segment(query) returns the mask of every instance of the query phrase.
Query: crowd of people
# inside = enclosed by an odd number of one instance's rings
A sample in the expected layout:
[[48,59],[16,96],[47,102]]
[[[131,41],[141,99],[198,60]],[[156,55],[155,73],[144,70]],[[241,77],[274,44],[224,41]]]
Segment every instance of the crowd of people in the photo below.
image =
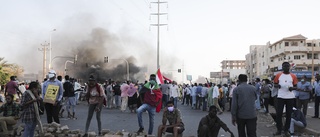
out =
[[[315,94],[315,114],[312,118],[319,118],[319,112],[320,88],[319,84],[320,76],[317,75],[314,83],[309,82],[308,78],[305,75],[298,80],[297,76],[290,72],[290,65],[287,61],[282,64],[283,72],[278,73],[272,80],[256,78],[254,82],[248,82],[248,77],[244,74],[240,74],[237,82],[232,82],[228,84],[217,84],[209,82],[203,83],[178,84],[174,81],[169,81],[165,80],[163,84],[156,83],[156,75],[151,74],[149,80],[144,83],[135,83],[131,81],[120,82],[109,79],[100,84],[92,74],[89,78],[87,84],[81,86],[76,79],[66,75],[63,81],[61,76],[57,76],[56,71],[50,71],[47,78],[41,83],[36,81],[27,84],[23,83],[17,83],[15,75],[11,77],[4,90],[5,92],[2,101],[7,102],[0,107],[0,113],[3,112],[3,117],[0,117],[1,131],[8,132],[7,125],[15,125],[20,118],[28,132],[24,132],[23,137],[33,136],[36,125],[41,127],[42,123],[39,116],[45,112],[48,124],[53,122],[60,123],[59,118],[62,118],[65,111],[67,112],[67,118],[76,120],[76,107],[80,96],[84,96],[88,104],[88,113],[85,128],[85,136],[87,136],[93,114],[96,113],[98,128],[98,135],[102,135],[101,118],[101,112],[103,108],[110,109],[118,109],[122,112],[127,112],[127,107],[130,113],[136,113],[139,127],[137,133],[144,132],[142,113],[148,111],[149,121],[149,127],[147,134],[153,134],[155,113],[163,110],[162,124],[159,125],[157,135],[160,136],[165,132],[173,133],[175,137],[180,134],[185,130],[180,111],[178,107],[178,101],[194,110],[208,111],[210,113],[200,120],[197,132],[199,137],[206,137],[217,136],[220,127],[234,136],[226,125],[217,115],[222,115],[225,111],[230,111],[232,116],[232,122],[238,129],[238,135],[241,137],[247,136],[252,137],[256,137],[257,119],[257,112],[262,111],[268,114],[270,105],[275,108],[275,114],[271,114],[275,119],[277,130],[273,135],[294,135],[294,126],[305,127],[307,125],[305,117],[307,113],[308,103]],[[49,101],[46,98],[47,94],[54,95],[53,100]],[[283,115],[285,118],[285,123],[283,127]]]

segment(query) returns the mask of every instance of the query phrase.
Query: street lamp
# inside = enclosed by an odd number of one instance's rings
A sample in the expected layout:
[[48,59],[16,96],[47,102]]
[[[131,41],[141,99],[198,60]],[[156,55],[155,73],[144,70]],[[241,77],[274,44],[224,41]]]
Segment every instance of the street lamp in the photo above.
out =
[[52,46],[51,41],[52,34],[55,30],[56,32],[56,29],[53,29],[50,33],[50,38],[49,47],[50,51],[49,49],[50,53],[50,59],[49,57],[50,60],[49,65],[49,69],[53,68],[51,67],[52,63],[51,61],[52,53],[52,48],[51,44]]
[[68,59],[65,63],[65,76],[67,73],[67,64],[68,62],[71,63],[75,63],[69,60]]
[[[130,77],[129,70],[129,64],[127,60],[125,59],[111,59],[114,60],[122,60],[126,62],[127,70],[127,80],[130,80],[129,75]],[[105,56],[104,59],[104,63],[108,63],[109,61],[109,60],[108,56]]]

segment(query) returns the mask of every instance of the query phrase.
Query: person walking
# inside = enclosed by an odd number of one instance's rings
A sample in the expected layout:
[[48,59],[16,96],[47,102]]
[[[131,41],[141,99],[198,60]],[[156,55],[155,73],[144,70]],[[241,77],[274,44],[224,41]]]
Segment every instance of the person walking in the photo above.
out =
[[33,137],[36,126],[37,124],[38,126],[41,134],[43,134],[43,130],[41,121],[40,117],[38,103],[36,103],[42,99],[37,95],[38,93],[39,83],[35,82],[31,82],[27,91],[23,93],[20,106],[24,109],[22,109],[21,118],[23,124],[24,122],[25,126],[25,128],[22,137]]
[[[65,96],[66,109],[68,113],[68,118],[73,119],[78,119],[75,117],[75,113],[76,101],[77,100],[76,97],[73,83],[70,80],[70,79],[69,75],[65,75],[65,80],[67,80],[63,83],[64,93],[66,97]],[[70,110],[71,107],[72,113]]]
[[291,120],[291,116],[293,109],[295,95],[292,91],[297,89],[297,86],[298,80],[295,74],[294,74],[289,71],[291,66],[289,62],[283,62],[282,64],[282,68],[283,72],[277,73],[274,79],[274,87],[278,88],[277,102],[276,106],[276,123],[277,131],[273,134],[276,135],[281,135],[281,132],[283,128],[283,124],[282,120],[284,105],[286,106],[286,119],[285,123],[284,130],[285,135],[290,135],[289,130]]
[[[140,91],[140,95],[142,94],[144,95],[143,100],[140,101],[143,103],[137,110],[137,114],[139,129],[136,133],[140,133],[144,131],[144,129],[142,117],[142,113],[146,111],[148,112],[149,118],[149,126],[148,135],[152,135],[153,131],[154,123],[154,118],[156,111],[156,107],[158,106],[162,99],[162,93],[158,84],[156,81],[156,75],[151,73],[149,81],[145,84],[144,85]],[[140,99],[142,99],[141,96],[140,97]]]
[[105,97],[103,88],[96,82],[96,80],[92,74],[89,78],[89,79],[86,97],[89,105],[87,118],[85,128],[85,135],[82,137],[87,137],[88,135],[88,131],[92,117],[93,117],[93,113],[96,112],[96,116],[98,127],[98,135],[102,135],[101,130],[102,132],[101,121],[101,113],[103,102],[104,97]]
[[237,124],[238,133],[239,137],[257,137],[256,133],[257,127],[257,116],[255,102],[257,99],[256,89],[254,86],[247,84],[247,75],[243,74],[240,74],[238,78],[239,80],[239,84],[233,91],[233,98],[231,111],[232,117],[232,124],[235,125]]

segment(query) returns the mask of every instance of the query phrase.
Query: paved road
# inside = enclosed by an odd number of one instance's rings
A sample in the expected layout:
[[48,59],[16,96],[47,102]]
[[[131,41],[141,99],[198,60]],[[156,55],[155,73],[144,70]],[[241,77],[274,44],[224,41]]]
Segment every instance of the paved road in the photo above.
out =
[[[127,131],[132,132],[137,131],[139,127],[138,128],[137,115],[134,113],[130,113],[129,111],[125,112],[121,112],[120,110],[112,109],[108,109],[104,108],[102,112],[102,125],[103,129],[109,129],[112,131],[120,131],[123,129]],[[178,107],[181,111],[186,130],[184,132],[184,136],[197,136],[197,130],[198,124],[200,120],[203,116],[207,115],[209,113],[199,110],[193,110],[189,107],[181,105],[178,105]],[[70,129],[79,129],[84,130],[87,116],[87,112],[88,106],[83,102],[77,106],[76,110],[78,119],[76,120],[70,120],[63,118],[60,119],[62,125],[68,125]],[[231,124],[231,119],[230,112],[226,112],[218,116],[227,124],[230,129],[234,132],[235,136],[238,136],[237,133],[236,127]],[[153,132],[154,136],[157,132],[157,128],[160,123],[161,125],[162,112],[156,113],[155,120],[155,126]],[[91,125],[89,131],[94,131],[97,133],[98,131],[96,119],[94,114],[93,120],[92,118]],[[148,116],[146,112],[143,115],[145,130],[146,132],[148,129]],[[230,135],[221,128],[219,136],[228,136]],[[46,124],[46,115],[42,115],[42,121]],[[63,115],[66,116],[66,111]]]

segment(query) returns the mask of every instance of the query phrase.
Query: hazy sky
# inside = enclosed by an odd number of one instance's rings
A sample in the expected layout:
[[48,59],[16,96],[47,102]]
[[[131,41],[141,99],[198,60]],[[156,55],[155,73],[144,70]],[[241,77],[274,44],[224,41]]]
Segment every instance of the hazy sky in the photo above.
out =
[[[301,34],[310,39],[314,39],[319,38],[320,34],[319,27],[320,21],[319,0],[267,0],[263,1],[257,0],[169,0],[168,5],[161,6],[161,11],[168,12],[168,16],[162,17],[160,22],[170,24],[166,27],[161,27],[160,48],[160,65],[165,64],[171,60],[161,58],[164,53],[169,54],[179,59],[175,63],[172,68],[165,68],[161,67],[162,71],[170,71],[181,68],[184,63],[185,74],[191,74],[195,78],[199,75],[209,77],[210,71],[216,71],[220,70],[220,62],[225,59],[245,59],[245,55],[249,52],[249,45],[261,45],[265,44],[269,41],[272,43],[285,37]],[[156,50],[156,28],[149,25],[156,22],[156,18],[148,15],[157,10],[156,4],[150,4],[151,0],[26,0],[22,1],[16,0],[0,0],[0,15],[1,19],[0,24],[0,56],[12,63],[17,63],[24,66],[32,65],[38,67],[38,70],[31,69],[31,67],[26,67],[26,72],[37,72],[42,69],[42,53],[37,49],[45,41],[49,41],[50,35],[52,36],[52,44],[53,48],[59,43],[58,39],[63,36],[74,35],[84,36],[89,34],[92,28],[97,27],[103,28],[115,34],[121,39],[123,33],[132,37],[143,40]],[[53,55],[59,55],[58,51],[53,50]],[[156,66],[156,60],[154,60],[154,66]],[[50,31],[57,28],[55,32]],[[64,50],[68,50],[67,46]]]

